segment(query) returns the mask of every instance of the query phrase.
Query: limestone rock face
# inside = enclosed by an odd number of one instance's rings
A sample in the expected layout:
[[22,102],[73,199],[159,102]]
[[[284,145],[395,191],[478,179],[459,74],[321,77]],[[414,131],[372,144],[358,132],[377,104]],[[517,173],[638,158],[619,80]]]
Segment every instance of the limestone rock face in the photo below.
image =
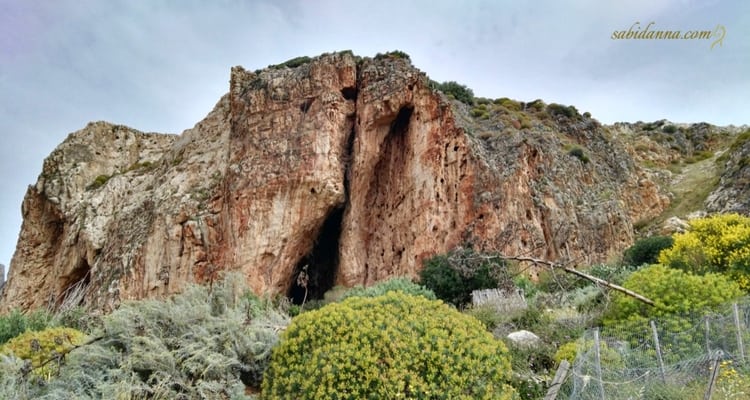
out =
[[710,212],[737,213],[746,215],[750,215],[750,130],[747,130],[745,134],[739,136],[729,150],[724,165],[724,169],[718,186],[708,197],[706,201],[706,209]]
[[521,330],[519,331],[513,332],[507,335],[508,339],[517,346],[531,348],[540,344],[541,340],[537,335],[532,332],[525,330]]
[[[23,204],[23,224],[7,283],[0,299],[0,310],[60,304],[75,283],[86,290],[86,302],[93,307],[108,310],[122,300],[157,297],[181,291],[189,282],[210,283],[223,271],[241,271],[252,289],[259,293],[319,297],[334,285],[371,284],[395,275],[417,276],[424,259],[464,244],[478,249],[588,262],[604,261],[633,243],[632,221],[659,215],[669,200],[600,124],[590,119],[558,116],[488,138],[479,138],[469,108],[432,89],[428,78],[403,58],[359,59],[347,52],[321,56],[294,68],[282,67],[253,72],[232,68],[230,89],[203,121],[180,135],[150,134],[98,121],[69,136],[46,160],[38,182],[29,188]],[[582,148],[587,161],[570,154],[571,146]],[[309,279],[306,289],[296,282],[302,270]]]

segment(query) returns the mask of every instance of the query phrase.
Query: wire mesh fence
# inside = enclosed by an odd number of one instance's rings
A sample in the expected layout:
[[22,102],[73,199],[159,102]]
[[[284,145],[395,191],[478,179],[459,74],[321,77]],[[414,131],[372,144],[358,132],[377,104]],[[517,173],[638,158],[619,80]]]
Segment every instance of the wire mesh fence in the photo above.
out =
[[719,312],[705,315],[681,315],[663,320],[656,320],[588,330],[579,341],[577,356],[571,369],[571,375],[567,385],[570,400],[594,399],[598,400],[607,399],[710,399],[721,367],[744,367],[748,357],[746,345],[750,343],[750,303],[747,299],[727,306]]

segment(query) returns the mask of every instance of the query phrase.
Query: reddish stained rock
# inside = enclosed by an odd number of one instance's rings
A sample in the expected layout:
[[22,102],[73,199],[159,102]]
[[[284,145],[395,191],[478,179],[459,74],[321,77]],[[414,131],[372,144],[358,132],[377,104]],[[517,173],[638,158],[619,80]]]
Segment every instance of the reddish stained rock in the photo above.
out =
[[[23,227],[0,303],[0,310],[60,304],[73,283],[83,282],[87,304],[107,311],[123,300],[157,297],[181,291],[186,284],[211,282],[224,270],[241,271],[255,292],[301,296],[294,280],[302,267],[309,266],[311,297],[318,297],[335,284],[369,284],[397,275],[417,276],[424,259],[462,244],[488,250],[586,262],[603,261],[633,241],[632,221],[656,215],[668,204],[666,199],[623,151],[603,134],[601,125],[558,121],[559,132],[531,131],[503,133],[491,141],[474,138],[467,107],[430,89],[428,78],[403,58],[361,59],[345,52],[318,57],[303,66],[250,72],[238,67],[232,69],[230,90],[202,122],[178,136],[144,133],[98,121],[71,135],[46,159],[42,175],[28,191],[23,206]],[[592,162],[584,165],[565,151],[566,140],[586,147]]]

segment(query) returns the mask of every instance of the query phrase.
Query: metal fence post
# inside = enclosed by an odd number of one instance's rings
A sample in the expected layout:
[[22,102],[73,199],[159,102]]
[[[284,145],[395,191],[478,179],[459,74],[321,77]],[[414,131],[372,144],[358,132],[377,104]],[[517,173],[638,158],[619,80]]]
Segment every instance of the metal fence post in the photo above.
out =
[[736,331],[737,342],[740,355],[740,362],[744,364],[745,358],[744,345],[743,345],[741,325],[740,322],[738,304],[734,302],[733,307],[733,314]]
[[658,333],[655,322],[651,319],[650,324],[652,330],[656,353],[661,375],[662,382],[666,383],[666,377],[664,364],[660,345],[659,340]]
[[600,391],[602,400],[605,398],[605,393],[603,385],[601,363],[600,344],[599,329],[595,327],[594,331],[595,351],[595,368],[597,376],[597,381]]

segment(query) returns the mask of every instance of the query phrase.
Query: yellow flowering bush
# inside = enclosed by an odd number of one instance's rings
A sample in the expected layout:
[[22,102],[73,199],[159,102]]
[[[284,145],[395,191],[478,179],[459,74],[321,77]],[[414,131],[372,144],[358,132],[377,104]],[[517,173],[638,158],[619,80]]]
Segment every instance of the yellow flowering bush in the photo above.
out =
[[[689,354],[699,354],[706,349],[701,345],[704,339],[702,330],[693,330],[696,315],[718,310],[722,306],[741,297],[743,293],[738,284],[723,275],[710,273],[701,276],[656,264],[632,273],[622,285],[627,288],[638,292],[655,302],[652,306],[620,293],[614,294],[612,303],[604,318],[603,324],[622,332],[633,332],[648,326],[650,320],[657,320],[659,331],[676,333],[670,337],[670,346],[662,345],[666,362],[676,362],[680,359],[671,359]],[[638,346],[637,341],[631,345]]]
[[736,214],[720,214],[714,216],[692,220],[688,232],[674,235],[674,243],[671,248],[663,250],[659,256],[659,263],[672,267],[699,274],[714,272],[726,273],[736,280],[745,291],[750,291],[750,218]]
[[738,285],[722,275],[710,273],[702,276],[656,264],[639,270],[631,274],[622,285],[626,288],[631,289],[653,300],[655,304],[651,306],[629,296],[619,293],[614,294],[614,300],[610,309],[604,320],[605,325],[611,325],[625,321],[647,323],[651,319],[666,319],[676,316],[681,316],[691,312],[703,312],[712,310],[742,296],[742,292]]
[[74,347],[84,341],[85,334],[75,329],[62,327],[56,327],[38,331],[29,331],[12,339],[0,348],[0,354],[12,355],[18,358],[31,361],[34,373],[46,379],[58,374],[61,357],[66,354]]
[[512,399],[515,392],[509,385],[511,366],[506,345],[492,337],[478,320],[463,314],[439,301],[393,291],[381,296],[369,298],[353,297],[300,315],[293,320],[273,352],[270,365],[264,377],[261,398],[265,400],[292,399]]
[[[579,340],[568,342],[559,347],[553,358],[558,365],[564,360],[568,360],[572,365],[580,352],[585,353],[591,352],[595,344],[593,340],[587,339],[579,339]],[[624,363],[621,357],[617,351],[609,347],[606,342],[602,341],[600,344],[600,356],[602,364],[607,365],[607,368],[612,369],[624,368]]]

